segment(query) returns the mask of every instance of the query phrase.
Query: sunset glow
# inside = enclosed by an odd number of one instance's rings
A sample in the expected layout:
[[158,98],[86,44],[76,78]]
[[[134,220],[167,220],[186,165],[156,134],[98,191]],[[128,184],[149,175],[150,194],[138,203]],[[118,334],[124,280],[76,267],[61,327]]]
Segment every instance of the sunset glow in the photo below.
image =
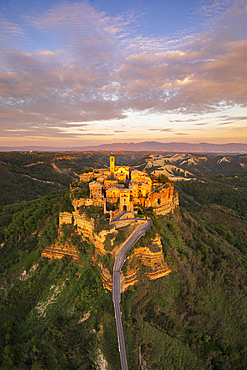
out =
[[247,4],[244,0],[201,1],[174,1],[169,5],[159,0],[141,0],[121,2],[113,0],[85,1],[34,1],[26,0],[16,3],[7,0],[3,0],[0,12],[0,45],[1,49],[0,68],[0,145],[9,147],[18,145],[79,146],[95,145],[105,143],[155,140],[163,142],[175,141],[223,143],[236,142],[247,143]]

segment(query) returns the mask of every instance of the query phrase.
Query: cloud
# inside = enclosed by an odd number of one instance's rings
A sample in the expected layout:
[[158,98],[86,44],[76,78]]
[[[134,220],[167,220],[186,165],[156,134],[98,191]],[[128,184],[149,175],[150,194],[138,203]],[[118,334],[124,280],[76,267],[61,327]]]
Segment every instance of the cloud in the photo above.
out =
[[247,121],[247,116],[231,116],[224,115],[216,117],[221,120],[222,120],[224,121],[218,124],[220,125],[225,125],[229,124],[243,121]]
[[[225,107],[246,107],[247,83],[247,26],[243,21],[247,13],[247,7],[239,1],[224,2],[224,8],[208,6],[206,13],[211,22],[210,30],[177,40],[151,37],[145,38],[131,31],[132,24],[137,25],[137,20],[134,14],[125,14],[113,19],[97,11],[87,3],[66,3],[54,5],[45,13],[25,17],[26,25],[42,35],[47,34],[51,37],[59,34],[62,40],[58,47],[51,50],[40,48],[29,53],[16,48],[1,50],[2,61],[0,72],[0,104],[1,114],[0,123],[3,128],[16,129],[32,128],[36,133],[43,127],[44,132],[53,127],[55,133],[60,131],[55,127],[66,127],[72,121],[74,125],[96,121],[104,121],[126,119],[130,113],[167,113],[200,114],[220,111]],[[23,38],[24,32],[21,28],[2,21],[8,36],[16,34]],[[174,120],[169,122],[185,123],[196,122],[196,118],[181,120]],[[226,117],[221,119],[240,121],[247,119],[246,117]],[[154,129],[149,130],[171,132],[172,128]],[[202,126],[210,123],[200,122],[194,125]],[[182,132],[175,135],[187,135]]]
[[189,119],[185,120],[185,122],[194,122],[198,120],[196,119]]
[[114,136],[114,134],[109,134],[95,133],[83,133],[82,136]]
[[107,63],[114,64],[116,59],[120,57],[122,52],[119,46],[121,39],[126,31],[126,26],[133,21],[131,14],[127,14],[113,18],[109,17],[103,12],[97,12],[89,3],[83,2],[71,3],[55,4],[46,12],[40,15],[26,17],[28,24],[45,34],[47,33],[57,35],[57,32],[63,40],[61,44],[65,46],[66,53],[81,66],[88,63]]
[[180,136],[185,135],[190,135],[187,133],[175,133],[175,135],[182,135]]
[[151,128],[147,130],[152,131],[156,131],[165,132],[169,132],[173,130],[170,128],[166,128],[162,129],[158,128]]
[[72,4],[68,4],[56,4],[52,6],[48,11],[43,12],[43,14],[28,16],[26,16],[27,22],[32,26],[37,29],[47,32],[54,29],[60,31],[66,28],[69,29],[69,33],[85,28],[85,25],[89,22],[88,18],[92,17],[95,18],[95,13],[94,9],[85,3],[81,4],[77,3]]
[[227,122],[222,122],[217,125],[226,125],[234,123],[234,121],[225,121]]
[[124,130],[116,130],[113,132],[118,133],[122,133],[127,131]]
[[15,136],[20,137],[24,136],[33,137],[43,137],[54,138],[52,137],[61,138],[83,137],[86,136],[114,136],[114,133],[108,134],[101,133],[95,132],[89,132],[82,128],[75,126],[68,125],[59,127],[54,126],[47,124],[41,124],[37,125],[29,124],[30,125],[24,124],[19,124],[17,128],[15,125],[2,127],[1,134],[2,137],[8,137]]
[[238,125],[230,126],[232,125],[227,125],[226,127],[224,126],[219,127],[219,130],[221,130],[223,136],[226,132],[227,133],[229,138],[233,137],[237,137],[240,143],[241,142],[246,142],[246,126]]
[[201,123],[196,123],[195,125],[203,126],[206,125],[210,124],[210,122],[203,122]]
[[25,33],[23,29],[17,24],[12,22],[9,22],[0,12],[0,44],[4,47],[9,47],[10,43],[14,43],[16,39],[22,39],[25,37]]
[[235,121],[247,121],[247,116],[238,116],[236,117],[231,117],[229,118]]

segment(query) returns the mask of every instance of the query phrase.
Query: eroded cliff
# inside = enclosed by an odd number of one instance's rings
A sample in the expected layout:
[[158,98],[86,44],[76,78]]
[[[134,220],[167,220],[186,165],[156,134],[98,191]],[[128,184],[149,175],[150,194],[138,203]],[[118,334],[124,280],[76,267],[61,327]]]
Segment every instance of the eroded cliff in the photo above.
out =
[[[115,256],[124,241],[118,242],[117,236],[121,230],[121,224],[113,225],[107,230],[103,229],[97,233],[95,229],[95,219],[89,218],[84,214],[80,214],[77,210],[71,213],[65,212],[60,212],[59,217],[59,231],[57,241],[52,245],[45,248],[42,253],[44,257],[60,259],[66,255],[71,256],[75,260],[80,260],[80,252],[77,247],[73,244],[72,238],[66,238],[63,229],[65,225],[73,228],[73,232],[81,236],[81,239],[93,245],[94,249],[92,256],[92,262],[100,267],[102,281],[106,289],[112,290],[113,279],[112,272]],[[126,290],[129,286],[134,284],[139,281],[141,275],[145,274],[151,279],[156,279],[165,276],[171,272],[164,260],[161,241],[158,233],[155,239],[153,239],[144,247],[133,249],[133,253],[127,259],[124,266],[121,281],[122,290]],[[130,220],[127,222],[128,228],[128,233],[132,233],[142,220]],[[123,221],[124,228],[126,231],[126,221]],[[105,247],[108,241],[108,248]]]

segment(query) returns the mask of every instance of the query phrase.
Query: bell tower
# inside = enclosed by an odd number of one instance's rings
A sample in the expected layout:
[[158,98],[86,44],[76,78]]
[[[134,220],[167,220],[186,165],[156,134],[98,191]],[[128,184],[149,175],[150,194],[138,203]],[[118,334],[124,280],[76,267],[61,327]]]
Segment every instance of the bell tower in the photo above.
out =
[[116,157],[112,156],[110,158],[110,170],[113,174],[115,171],[115,158]]

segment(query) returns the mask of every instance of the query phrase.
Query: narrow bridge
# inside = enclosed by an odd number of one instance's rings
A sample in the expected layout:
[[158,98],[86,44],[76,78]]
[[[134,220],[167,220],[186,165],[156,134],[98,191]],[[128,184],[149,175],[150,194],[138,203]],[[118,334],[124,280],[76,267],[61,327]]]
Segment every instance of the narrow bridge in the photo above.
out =
[[[122,246],[121,250],[117,253],[114,266],[113,273],[113,300],[114,306],[117,331],[119,348],[121,364],[122,370],[128,370],[124,338],[120,308],[121,293],[120,280],[120,272],[125,260],[127,252],[131,249],[134,244],[138,241],[141,236],[145,234],[147,230],[151,227],[153,221],[149,219],[143,224],[139,225]],[[121,221],[125,221],[127,219],[121,219]]]

